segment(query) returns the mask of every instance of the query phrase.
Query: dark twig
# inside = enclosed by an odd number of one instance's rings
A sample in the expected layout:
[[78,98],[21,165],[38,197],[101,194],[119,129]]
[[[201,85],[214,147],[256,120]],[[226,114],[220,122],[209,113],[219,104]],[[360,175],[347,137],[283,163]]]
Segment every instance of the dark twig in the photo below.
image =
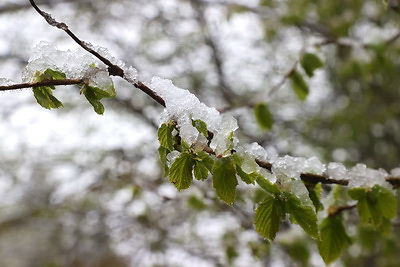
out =
[[78,80],[72,79],[68,79],[64,80],[54,80],[44,81],[36,83],[24,83],[8,85],[4,86],[0,86],[0,91],[6,91],[19,89],[36,87],[43,86],[49,86],[68,85],[73,85],[82,84],[86,82],[82,79],[76,79]]
[[36,4],[34,0],[29,0],[32,6],[46,21],[50,25],[58,28],[62,30],[68,34],[77,44],[97,58],[106,65],[108,66],[108,70],[109,74],[114,76],[118,76],[124,79],[148,95],[161,105],[165,107],[165,101],[152,90],[152,89],[142,82],[137,80],[133,81],[125,76],[124,70],[119,66],[114,64],[108,59],[104,57],[94,50],[90,44],[79,39],[73,32],[69,30],[68,25],[65,23],[56,21],[51,15],[41,10]]

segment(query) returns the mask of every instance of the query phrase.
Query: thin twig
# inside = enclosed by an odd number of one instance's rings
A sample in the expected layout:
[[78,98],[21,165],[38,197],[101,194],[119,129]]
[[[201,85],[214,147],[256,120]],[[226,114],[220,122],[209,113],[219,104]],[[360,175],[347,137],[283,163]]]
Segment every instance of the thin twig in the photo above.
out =
[[81,84],[85,83],[83,79],[67,79],[63,80],[53,80],[45,81],[34,83],[23,83],[8,85],[4,86],[0,86],[0,91],[4,91],[15,90],[20,89],[37,87],[44,86],[50,86],[69,85],[74,85]]
[[165,107],[165,101],[159,96],[149,87],[141,81],[133,81],[125,76],[124,71],[120,66],[114,64],[109,60],[101,55],[96,51],[92,47],[90,44],[80,39],[69,29],[67,24],[63,22],[59,22],[53,18],[50,14],[43,11],[37,6],[34,0],[29,0],[32,6],[46,21],[50,25],[58,28],[62,30],[68,34],[77,44],[97,58],[106,65],[108,66],[108,70],[109,74],[114,76],[118,76],[122,78],[151,97],[153,99],[161,105]]

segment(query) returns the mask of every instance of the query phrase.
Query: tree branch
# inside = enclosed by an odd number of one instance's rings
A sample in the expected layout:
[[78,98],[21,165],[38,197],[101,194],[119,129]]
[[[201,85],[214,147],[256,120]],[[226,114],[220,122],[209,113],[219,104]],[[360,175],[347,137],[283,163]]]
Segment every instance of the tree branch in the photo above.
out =
[[[34,9],[46,20],[49,25],[56,27],[66,32],[77,44],[103,62],[108,68],[110,75],[121,77],[151,97],[161,105],[165,107],[165,101],[152,90],[152,89],[142,82],[137,80],[132,80],[127,77],[125,77],[124,70],[120,67],[101,55],[93,49],[91,44],[85,42],[78,38],[74,33],[70,31],[66,23],[56,21],[51,15],[43,11],[35,4],[34,0],[29,0]],[[0,90],[9,90],[41,86],[76,84],[82,83],[81,79],[78,83],[78,80],[56,80],[50,81],[32,84],[21,84],[17,85],[1,86]],[[299,176],[304,182],[331,184],[348,185],[348,180],[338,180],[332,179],[324,175],[319,175],[307,173],[303,173]],[[276,89],[273,88],[269,93],[271,93],[284,84],[284,83],[295,70],[304,53],[304,47],[299,58],[297,61],[296,61],[283,78],[281,83],[278,84]],[[400,177],[387,177],[386,180],[395,188],[400,187]],[[261,167],[271,171],[272,164],[268,162],[264,162],[256,159],[257,164]],[[392,43],[400,37],[400,32],[387,40],[387,43]],[[203,150],[211,154],[216,154],[211,148],[207,147]]]
[[4,91],[15,90],[20,89],[37,87],[44,86],[50,86],[69,85],[76,85],[85,83],[84,79],[66,79],[64,80],[53,80],[45,81],[34,83],[24,83],[8,85],[4,86],[0,86],[0,91]]
[[67,24],[63,22],[59,22],[53,18],[50,14],[43,11],[37,6],[34,0],[29,0],[32,6],[46,21],[50,25],[58,28],[62,30],[68,34],[77,44],[97,58],[107,66],[108,66],[108,70],[109,74],[114,76],[118,76],[122,78],[142,91],[148,95],[161,105],[165,107],[165,101],[159,96],[150,88],[142,82],[137,80],[133,81],[125,76],[124,70],[119,66],[113,63],[108,59],[101,55],[93,49],[92,45],[84,41],[79,38],[71,31],[69,29]]

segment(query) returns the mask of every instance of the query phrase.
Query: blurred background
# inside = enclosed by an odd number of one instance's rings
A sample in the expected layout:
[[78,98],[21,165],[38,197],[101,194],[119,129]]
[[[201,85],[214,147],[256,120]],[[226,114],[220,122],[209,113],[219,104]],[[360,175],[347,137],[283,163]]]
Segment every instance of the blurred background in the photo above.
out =
[[[373,168],[391,169],[399,166],[400,150],[400,60],[398,1],[364,0],[313,1],[306,0],[36,0],[37,4],[60,21],[66,22],[74,33],[85,41],[108,48],[112,55],[137,68],[141,81],[149,82],[153,75],[171,79],[179,87],[188,89],[206,104],[233,114],[237,118],[240,128],[236,133],[242,143],[258,142],[272,154],[310,157],[315,155],[325,162],[338,161],[350,167],[357,163],[364,163]],[[104,100],[106,110],[103,116],[97,115],[75,86],[58,87],[54,94],[64,103],[64,108],[48,111],[37,104],[30,89],[0,92],[0,266],[7,266],[316,266],[324,265],[314,244],[298,227],[283,224],[277,238],[272,244],[255,233],[253,225],[253,203],[260,198],[259,192],[250,186],[239,185],[236,203],[231,207],[218,200],[209,181],[204,183],[195,181],[191,188],[179,193],[161,174],[158,158],[157,126],[162,107],[121,79],[114,78],[118,98]],[[33,47],[42,40],[54,43],[61,49],[74,49],[78,46],[61,31],[49,26],[31,7],[28,0],[0,0],[0,77],[19,82]],[[357,240],[334,266],[400,266],[400,260],[396,253],[400,248],[399,230],[388,236],[348,224],[348,231]],[[304,52],[315,53],[325,64],[312,78],[304,77],[311,90],[305,102],[298,99],[285,75],[298,65],[298,60]],[[267,102],[275,120],[272,130],[262,131],[255,121],[252,106],[259,101]]]

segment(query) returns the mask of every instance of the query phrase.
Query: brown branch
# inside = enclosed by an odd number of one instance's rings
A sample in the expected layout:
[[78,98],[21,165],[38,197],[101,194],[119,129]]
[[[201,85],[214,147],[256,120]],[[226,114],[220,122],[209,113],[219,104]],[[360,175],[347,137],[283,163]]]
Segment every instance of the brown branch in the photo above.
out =
[[50,86],[69,85],[76,85],[85,83],[86,82],[82,79],[67,79],[63,80],[51,80],[34,83],[24,83],[8,85],[4,86],[0,86],[0,91],[4,91],[15,90],[20,89],[37,87],[42,86]]
[[34,0],[29,0],[32,6],[46,21],[50,25],[58,28],[62,30],[68,34],[77,44],[97,58],[107,66],[108,66],[108,70],[109,74],[114,76],[118,76],[122,78],[130,83],[148,95],[157,102],[161,105],[165,107],[165,101],[159,96],[149,87],[141,81],[133,81],[125,76],[124,70],[119,66],[114,64],[108,59],[104,57],[92,48],[92,45],[79,39],[72,31],[70,31],[67,24],[63,22],[59,22],[53,18],[50,14],[43,11],[37,6]]

